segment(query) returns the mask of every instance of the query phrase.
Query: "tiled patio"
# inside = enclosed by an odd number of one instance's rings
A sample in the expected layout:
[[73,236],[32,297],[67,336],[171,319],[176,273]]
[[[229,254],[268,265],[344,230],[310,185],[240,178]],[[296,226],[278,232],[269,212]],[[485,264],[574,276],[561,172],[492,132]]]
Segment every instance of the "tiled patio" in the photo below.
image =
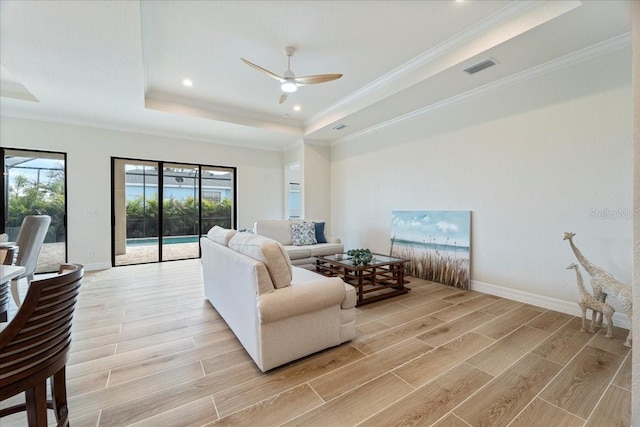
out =
[[[142,245],[128,246],[126,255],[116,255],[116,265],[127,265],[154,262],[158,262],[158,246],[155,244],[151,245]],[[196,241],[192,243],[176,243],[163,246],[163,260],[178,260],[195,258],[199,258],[199,245]]]
[[[128,246],[126,255],[120,255],[116,256],[116,265],[125,265],[154,262],[158,260],[158,249],[157,245],[137,245],[135,246]],[[38,261],[37,272],[44,272],[57,271],[59,264],[64,262],[64,242],[58,243],[45,243],[42,247]],[[198,243],[177,243],[163,246],[163,260],[171,260],[199,258],[199,248]],[[74,262],[73,258],[68,261]]]

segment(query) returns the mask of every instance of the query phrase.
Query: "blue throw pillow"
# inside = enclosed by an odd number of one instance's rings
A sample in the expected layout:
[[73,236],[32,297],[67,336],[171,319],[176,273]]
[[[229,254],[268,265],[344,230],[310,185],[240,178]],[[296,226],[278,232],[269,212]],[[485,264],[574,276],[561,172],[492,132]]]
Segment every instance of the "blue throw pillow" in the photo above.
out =
[[327,243],[326,237],[324,233],[325,223],[323,222],[315,222],[315,235],[317,243]]

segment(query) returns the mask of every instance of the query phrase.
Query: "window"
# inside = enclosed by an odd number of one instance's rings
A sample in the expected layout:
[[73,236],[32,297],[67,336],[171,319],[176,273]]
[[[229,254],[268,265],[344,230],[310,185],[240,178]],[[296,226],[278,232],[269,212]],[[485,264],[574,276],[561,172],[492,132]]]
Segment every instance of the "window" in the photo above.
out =
[[219,203],[222,199],[222,192],[220,191],[212,191],[204,190],[203,188],[203,199],[209,201],[216,202],[214,203]]
[[288,219],[295,219],[302,218],[302,197],[300,173],[300,163],[293,163],[285,167],[285,179],[286,183],[285,196],[285,213]]

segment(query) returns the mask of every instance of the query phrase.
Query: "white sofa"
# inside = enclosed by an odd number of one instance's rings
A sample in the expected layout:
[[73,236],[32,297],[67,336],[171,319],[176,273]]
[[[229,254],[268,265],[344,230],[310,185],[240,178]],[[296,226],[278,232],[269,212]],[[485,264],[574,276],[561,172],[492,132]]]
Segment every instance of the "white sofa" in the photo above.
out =
[[331,255],[344,252],[344,246],[339,238],[326,237],[326,243],[320,243],[308,245],[294,245],[291,228],[291,221],[287,220],[260,220],[254,223],[254,233],[263,236],[268,237],[277,241],[283,245],[289,256],[293,265],[301,266],[307,264],[314,264],[315,261],[313,257]]
[[349,341],[355,336],[355,314],[356,296],[354,288],[338,278],[328,278],[306,269],[293,266],[282,245],[275,240],[262,236],[214,227],[201,240],[202,255],[201,259],[205,295],[232,330],[256,364],[263,372],[318,351]]

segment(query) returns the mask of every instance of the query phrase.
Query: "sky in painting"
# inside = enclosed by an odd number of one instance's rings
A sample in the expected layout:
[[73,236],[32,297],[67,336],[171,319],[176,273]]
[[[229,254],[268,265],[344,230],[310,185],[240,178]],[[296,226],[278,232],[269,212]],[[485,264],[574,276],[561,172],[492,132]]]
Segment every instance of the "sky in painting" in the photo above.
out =
[[391,237],[397,239],[410,241],[453,245],[466,247],[470,247],[470,211],[392,211],[392,220]]

